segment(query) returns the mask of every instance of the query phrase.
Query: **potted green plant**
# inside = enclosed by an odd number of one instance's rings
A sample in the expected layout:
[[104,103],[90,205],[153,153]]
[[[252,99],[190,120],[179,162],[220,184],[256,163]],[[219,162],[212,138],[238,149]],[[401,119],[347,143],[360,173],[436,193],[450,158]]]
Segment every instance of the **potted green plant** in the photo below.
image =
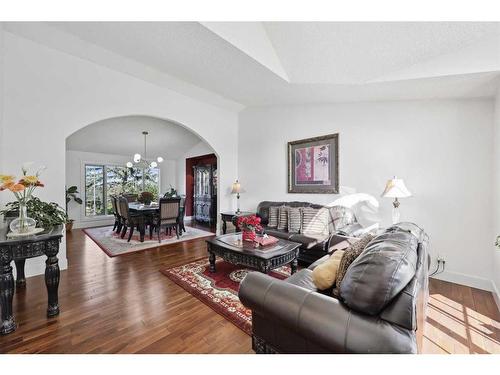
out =
[[[52,202],[43,202],[37,197],[33,196],[26,204],[27,215],[36,221],[37,227],[41,227],[46,229],[58,225],[65,224],[67,221],[67,216],[65,210],[56,203]],[[6,208],[0,212],[3,215],[7,218],[12,218],[17,216],[19,211],[20,205],[19,201],[6,203]]]
[[164,194],[164,198],[173,198],[178,196],[177,190],[175,189],[170,185],[170,190]]
[[73,219],[69,219],[68,212],[68,204],[72,201],[76,202],[78,204],[82,204],[83,202],[81,198],[80,199],[79,194],[77,186],[70,186],[70,187],[66,189],[66,214],[67,218],[66,223],[66,231],[71,231],[73,226],[74,221]]

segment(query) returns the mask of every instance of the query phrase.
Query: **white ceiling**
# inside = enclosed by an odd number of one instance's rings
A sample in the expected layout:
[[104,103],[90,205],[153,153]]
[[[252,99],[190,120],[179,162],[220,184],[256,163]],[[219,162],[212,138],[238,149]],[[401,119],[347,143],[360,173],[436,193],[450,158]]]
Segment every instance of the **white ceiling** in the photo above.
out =
[[131,159],[136,152],[143,155],[144,139],[141,131],[148,131],[147,142],[147,151],[149,159],[161,156],[165,159],[178,159],[194,146],[202,141],[199,137],[181,126],[164,120],[145,116],[126,116],[103,120],[90,125],[76,132],[66,139],[66,150],[91,152],[121,155],[130,155]]
[[[500,23],[456,22],[378,22],[372,23],[348,22],[232,22],[228,23],[212,22],[58,22],[43,25],[71,36],[82,43],[90,43],[162,73],[167,74],[244,106],[339,102],[344,101],[391,100],[493,96],[499,84],[500,70]],[[9,23],[6,28],[20,33],[30,25]]]
[[285,69],[293,83],[341,84],[362,84],[394,71],[423,62],[431,58],[463,48],[499,31],[497,23],[419,23],[415,22],[401,23],[382,23],[340,22],[336,23],[322,22],[272,22],[264,24],[267,32]]

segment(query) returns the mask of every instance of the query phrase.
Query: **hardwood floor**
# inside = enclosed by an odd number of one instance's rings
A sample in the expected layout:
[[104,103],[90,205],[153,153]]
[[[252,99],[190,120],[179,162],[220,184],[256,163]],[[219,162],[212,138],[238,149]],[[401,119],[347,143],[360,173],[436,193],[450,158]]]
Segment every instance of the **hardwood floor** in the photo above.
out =
[[[151,250],[110,258],[89,238],[80,230],[75,230],[67,236],[69,269],[62,272],[59,291],[61,311],[60,317],[50,319],[45,318],[46,293],[43,275],[27,279],[27,288],[17,292],[14,298],[14,310],[19,327],[15,333],[0,337],[0,353],[252,353],[250,337],[164,276],[159,272],[160,268],[180,265],[206,256],[205,240],[198,240],[159,247]],[[423,349],[424,353],[500,353],[500,316],[491,294],[484,291],[431,279],[431,294]]]

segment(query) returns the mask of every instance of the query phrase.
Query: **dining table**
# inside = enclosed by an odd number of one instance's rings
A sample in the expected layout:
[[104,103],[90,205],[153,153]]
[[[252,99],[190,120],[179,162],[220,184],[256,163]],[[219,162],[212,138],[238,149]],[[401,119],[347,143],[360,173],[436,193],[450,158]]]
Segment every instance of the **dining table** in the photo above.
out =
[[140,242],[144,242],[145,236],[146,225],[151,223],[152,216],[159,213],[159,204],[156,202],[152,202],[149,205],[137,202],[129,202],[129,210],[131,214],[139,218],[138,223],[138,228],[140,235]]

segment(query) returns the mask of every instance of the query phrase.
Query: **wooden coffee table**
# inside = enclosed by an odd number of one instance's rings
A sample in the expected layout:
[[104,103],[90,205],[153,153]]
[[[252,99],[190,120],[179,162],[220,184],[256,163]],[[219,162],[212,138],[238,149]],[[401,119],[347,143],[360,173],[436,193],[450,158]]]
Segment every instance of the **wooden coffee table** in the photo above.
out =
[[264,273],[268,273],[272,270],[288,264],[290,264],[292,274],[296,272],[297,268],[297,260],[301,244],[282,239],[276,244],[264,247],[256,246],[251,242],[241,240],[241,232],[234,234],[228,234],[219,236],[206,240],[207,244],[207,249],[209,254],[210,272],[216,272],[216,256],[218,256],[227,262],[252,268]]

